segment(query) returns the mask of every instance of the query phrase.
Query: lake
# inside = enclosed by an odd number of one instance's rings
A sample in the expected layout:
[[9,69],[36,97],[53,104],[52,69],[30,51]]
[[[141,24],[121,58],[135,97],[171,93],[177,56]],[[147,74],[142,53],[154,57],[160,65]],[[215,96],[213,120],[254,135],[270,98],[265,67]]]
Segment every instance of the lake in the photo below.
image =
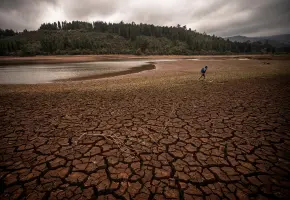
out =
[[[130,69],[134,68],[135,69],[139,67],[141,68],[145,65],[149,65],[149,63],[155,62],[176,61],[176,59],[168,59],[166,60],[141,60],[119,61],[90,62],[80,63],[53,64],[41,64],[19,65],[9,65],[0,67],[0,84],[33,84],[50,83],[61,80],[61,81],[68,80],[77,80],[83,77],[93,77],[97,75],[108,74],[119,72],[126,71],[130,72]],[[138,70],[142,72],[142,69]]]

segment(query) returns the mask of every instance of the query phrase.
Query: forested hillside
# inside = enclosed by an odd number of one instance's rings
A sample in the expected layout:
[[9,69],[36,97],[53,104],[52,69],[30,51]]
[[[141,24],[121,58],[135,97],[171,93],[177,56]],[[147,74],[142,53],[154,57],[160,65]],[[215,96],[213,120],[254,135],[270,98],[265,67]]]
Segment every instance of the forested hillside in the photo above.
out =
[[258,42],[254,43],[246,43],[232,42],[219,37],[206,35],[187,28],[188,27],[178,25],[174,27],[160,26],[156,26],[148,24],[144,24],[126,23],[122,22],[118,23],[107,23],[99,21],[91,23],[79,21],[65,22],[46,23],[42,24],[38,30],[34,31],[29,31],[25,30],[19,33],[9,30],[0,30],[0,55],[30,56],[33,55],[64,55],[68,54],[72,55],[85,54],[126,54],[169,55],[173,54],[178,55],[209,54],[266,53],[275,52],[275,48],[268,44],[263,44]]

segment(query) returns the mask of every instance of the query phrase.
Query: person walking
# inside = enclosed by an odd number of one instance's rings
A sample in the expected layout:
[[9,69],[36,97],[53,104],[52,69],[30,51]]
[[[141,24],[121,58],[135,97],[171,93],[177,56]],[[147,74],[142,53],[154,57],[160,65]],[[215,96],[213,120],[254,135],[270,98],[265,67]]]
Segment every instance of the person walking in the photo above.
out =
[[205,75],[208,68],[208,66],[206,66],[202,68],[201,71],[201,77],[198,79],[200,80],[200,78],[202,78],[203,76],[205,80]]

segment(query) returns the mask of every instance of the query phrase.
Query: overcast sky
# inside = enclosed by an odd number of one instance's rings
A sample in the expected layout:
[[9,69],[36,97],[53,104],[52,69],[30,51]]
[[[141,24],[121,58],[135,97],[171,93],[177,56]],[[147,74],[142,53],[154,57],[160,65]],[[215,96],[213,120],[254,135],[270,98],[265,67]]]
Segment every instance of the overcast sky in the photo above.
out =
[[243,35],[250,36],[262,36],[278,34],[290,33],[290,0],[0,0],[0,28],[11,28],[15,30],[21,31],[25,29],[31,30],[36,29],[44,22],[52,22],[60,20],[65,20],[69,21],[76,20],[95,21],[100,20],[110,22],[119,22],[122,20],[125,22],[147,23],[168,26],[180,24],[201,32],[223,36]]

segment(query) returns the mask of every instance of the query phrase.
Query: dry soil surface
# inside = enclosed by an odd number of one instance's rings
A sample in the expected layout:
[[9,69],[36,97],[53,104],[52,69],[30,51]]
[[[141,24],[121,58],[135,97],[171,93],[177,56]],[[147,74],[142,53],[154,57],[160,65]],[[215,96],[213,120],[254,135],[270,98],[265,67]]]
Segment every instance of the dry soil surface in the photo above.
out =
[[[96,80],[37,85],[0,85],[0,178],[0,199],[289,199],[290,193],[290,71],[289,60],[225,60],[215,58],[205,61],[183,61],[158,63],[155,70],[122,76]],[[198,81],[200,68],[209,65],[206,81]]]

